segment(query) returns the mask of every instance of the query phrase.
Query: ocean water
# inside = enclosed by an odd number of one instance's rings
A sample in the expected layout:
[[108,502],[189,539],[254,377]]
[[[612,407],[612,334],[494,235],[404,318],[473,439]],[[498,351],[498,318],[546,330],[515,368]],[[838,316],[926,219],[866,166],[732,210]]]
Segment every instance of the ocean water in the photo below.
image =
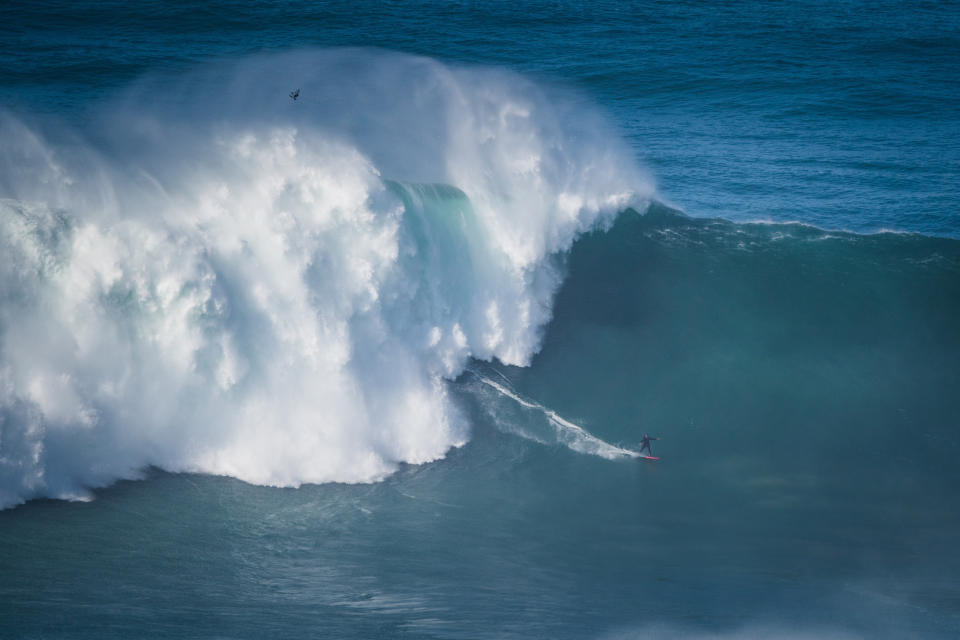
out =
[[[960,395],[960,9],[941,2],[809,2],[786,3],[524,3],[6,2],[0,10],[0,638],[952,638],[960,635]],[[654,461],[637,459],[637,440],[654,435]]]

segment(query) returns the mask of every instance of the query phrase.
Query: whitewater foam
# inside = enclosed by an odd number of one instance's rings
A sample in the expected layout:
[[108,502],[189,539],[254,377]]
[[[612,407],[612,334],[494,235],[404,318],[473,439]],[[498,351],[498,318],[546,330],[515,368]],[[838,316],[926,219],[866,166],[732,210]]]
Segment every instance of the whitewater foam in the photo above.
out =
[[[620,209],[644,206],[653,190],[629,153],[594,110],[573,97],[501,70],[451,67],[432,60],[383,52],[348,50],[295,52],[206,67],[181,78],[148,78],[102,109],[90,132],[65,134],[6,115],[0,120],[4,141],[0,166],[0,508],[39,496],[82,499],[90,488],[137,475],[145,466],[228,475],[256,483],[288,486],[325,481],[366,482],[382,479],[401,462],[424,463],[467,441],[469,428],[443,382],[459,375],[470,357],[523,365],[536,353],[562,273],[556,259],[582,231],[609,224]],[[304,86],[302,105],[286,99],[286,85]]]

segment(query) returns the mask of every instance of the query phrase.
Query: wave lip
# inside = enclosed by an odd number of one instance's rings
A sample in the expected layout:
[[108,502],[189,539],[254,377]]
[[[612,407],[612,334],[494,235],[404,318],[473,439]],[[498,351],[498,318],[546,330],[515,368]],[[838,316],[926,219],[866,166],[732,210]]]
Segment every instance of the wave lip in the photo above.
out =
[[[385,477],[401,462],[424,463],[467,441],[469,426],[445,389],[471,357],[525,365],[536,351],[562,274],[556,258],[583,231],[609,224],[620,209],[645,203],[652,190],[630,154],[593,109],[574,98],[501,70],[452,67],[427,59],[378,51],[336,50],[261,56],[207,67],[181,78],[148,78],[102,109],[99,128],[66,135],[4,115],[0,122],[6,144],[0,164],[0,507],[40,496],[83,498],[87,489],[134,476],[145,466],[228,475],[260,484],[295,486],[305,482],[369,482]],[[304,87],[302,102],[286,98],[286,85]]]

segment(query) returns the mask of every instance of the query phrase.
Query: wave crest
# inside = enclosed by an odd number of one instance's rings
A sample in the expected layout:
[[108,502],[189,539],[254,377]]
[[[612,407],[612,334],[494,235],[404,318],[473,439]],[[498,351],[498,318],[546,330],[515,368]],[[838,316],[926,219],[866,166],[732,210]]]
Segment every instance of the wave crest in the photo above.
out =
[[[4,116],[0,122],[6,144],[0,163],[0,507],[38,496],[73,498],[152,464],[168,470],[226,474],[261,484],[295,486],[305,482],[372,482],[390,473],[399,462],[428,462],[467,440],[468,424],[447,395],[444,380],[457,376],[471,357],[525,365],[537,348],[562,274],[554,257],[584,231],[609,222],[620,209],[645,203],[652,189],[626,150],[589,105],[501,70],[449,67],[431,60],[384,52],[348,50],[295,52],[214,65],[180,78],[148,78],[102,109],[98,126],[81,137]],[[287,99],[286,86],[303,86],[302,103]]]

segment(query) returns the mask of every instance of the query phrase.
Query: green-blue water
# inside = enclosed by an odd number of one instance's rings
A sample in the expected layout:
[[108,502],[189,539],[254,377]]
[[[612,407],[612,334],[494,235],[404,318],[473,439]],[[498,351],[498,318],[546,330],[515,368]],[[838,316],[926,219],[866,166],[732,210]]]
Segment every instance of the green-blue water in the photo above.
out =
[[[960,110],[960,12],[950,3],[753,3],[707,7],[677,3],[220,3],[6,3],[0,14],[0,363],[0,638],[182,638],[952,638],[960,634],[958,421],[960,413]],[[656,436],[653,463],[630,455],[644,432]]]

